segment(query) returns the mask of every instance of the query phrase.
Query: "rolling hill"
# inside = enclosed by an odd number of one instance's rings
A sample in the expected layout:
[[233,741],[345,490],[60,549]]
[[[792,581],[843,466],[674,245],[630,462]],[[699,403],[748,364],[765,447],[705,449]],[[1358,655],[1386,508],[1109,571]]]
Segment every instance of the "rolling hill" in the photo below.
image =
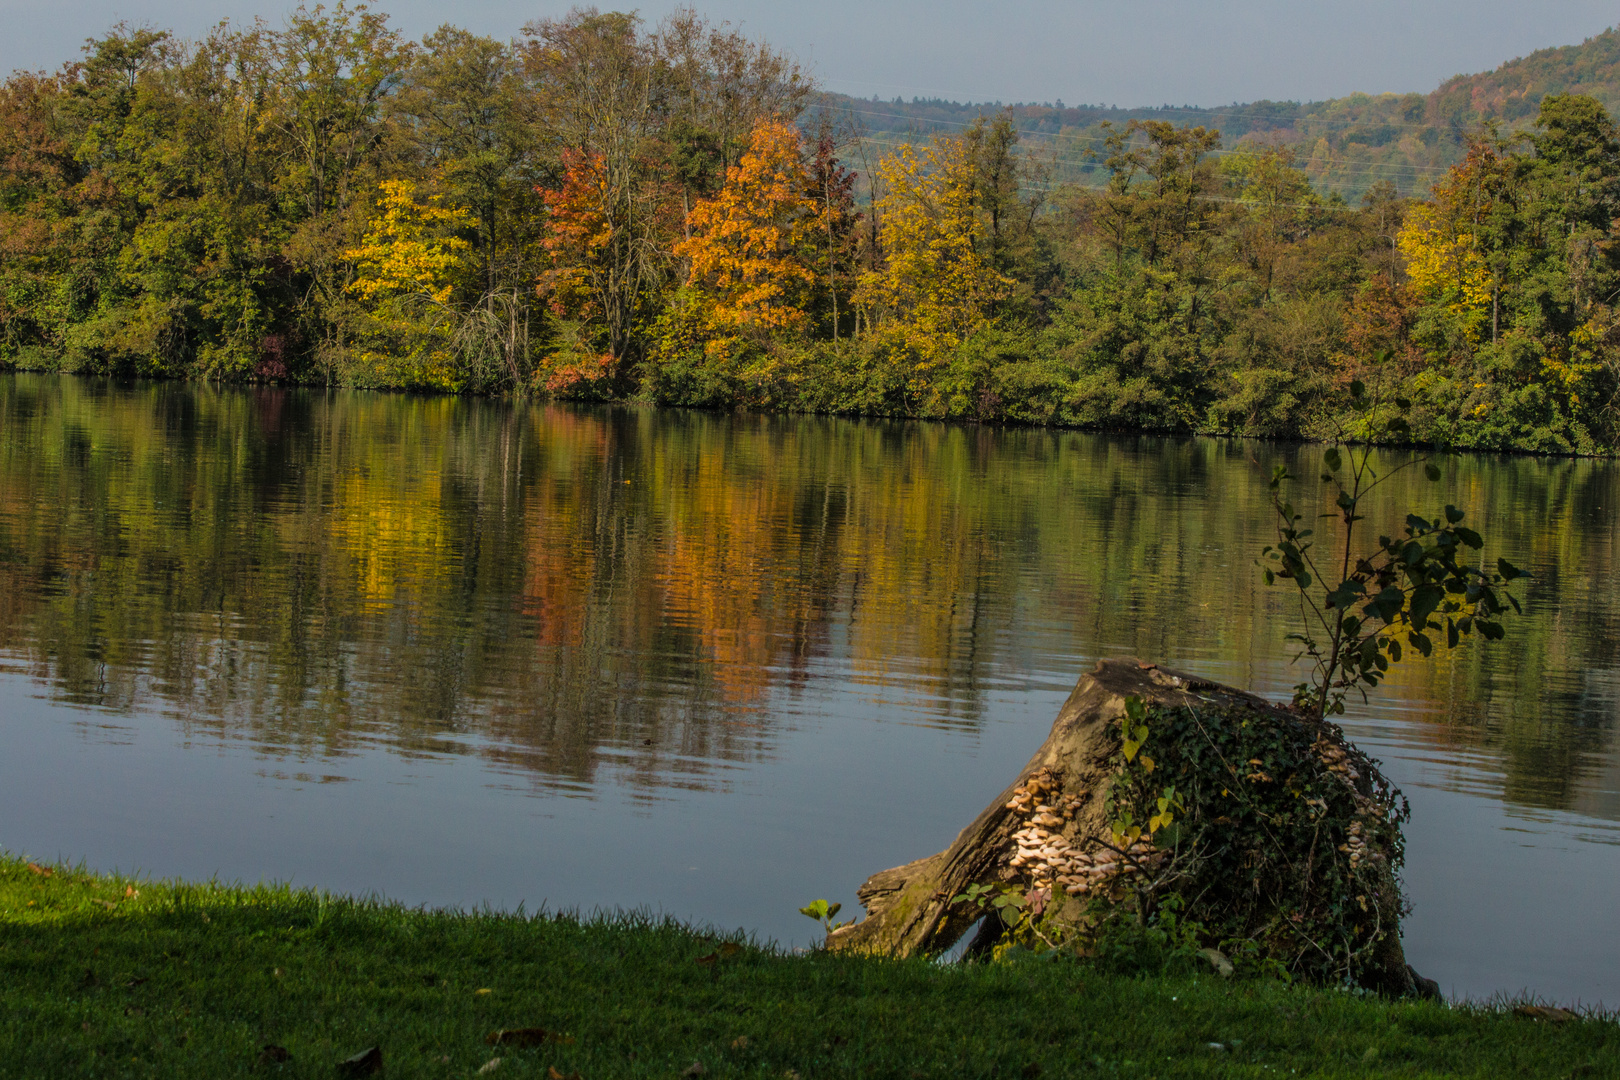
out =
[[981,115],[1009,114],[1022,133],[1025,149],[1050,157],[1054,182],[1101,183],[1105,174],[1094,154],[1101,150],[1104,121],[1119,125],[1136,118],[1220,129],[1227,149],[1246,144],[1282,143],[1296,148],[1296,158],[1321,191],[1354,200],[1376,182],[1387,179],[1404,195],[1420,195],[1465,153],[1467,136],[1493,120],[1505,131],[1524,130],[1532,124],[1544,95],[1568,92],[1588,93],[1612,111],[1620,104],[1620,29],[1611,28],[1577,45],[1543,49],[1508,62],[1491,72],[1454,76],[1429,93],[1356,94],[1317,102],[1259,101],[1211,108],[1167,105],[1139,108],[1050,104],[961,103],[924,99],[882,101],[826,93],[819,107],[855,126],[875,149],[963,127]]

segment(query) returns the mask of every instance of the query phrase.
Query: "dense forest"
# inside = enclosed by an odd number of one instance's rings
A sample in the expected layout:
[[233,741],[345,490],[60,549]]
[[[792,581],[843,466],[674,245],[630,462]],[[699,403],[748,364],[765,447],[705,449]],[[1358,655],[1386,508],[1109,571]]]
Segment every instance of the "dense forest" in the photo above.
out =
[[1291,104],[1232,133],[1164,115],[1095,116],[1079,171],[1015,108],[945,126],[926,138],[869,138],[851,100],[820,94],[793,58],[686,10],[652,27],[632,15],[581,8],[501,42],[447,26],[412,43],[374,11],[339,4],[182,41],[153,29],[117,27],[56,73],[15,73],[0,90],[0,364],[28,370],[288,382],[1279,437],[1356,433],[1343,390],[1357,382],[1378,388],[1382,429],[1439,446],[1611,454],[1620,444],[1620,131],[1593,90],[1613,67],[1614,33],[1519,62],[1539,71],[1414,99],[1384,118],[1397,147],[1445,127],[1457,151],[1433,167],[1427,191],[1380,178],[1348,200],[1308,136],[1313,119]]

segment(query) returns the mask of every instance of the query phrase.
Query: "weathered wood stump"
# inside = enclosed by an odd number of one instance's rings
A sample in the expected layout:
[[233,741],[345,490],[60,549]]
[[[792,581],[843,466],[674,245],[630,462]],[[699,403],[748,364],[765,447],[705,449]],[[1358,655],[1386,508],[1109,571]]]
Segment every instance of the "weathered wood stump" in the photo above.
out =
[[[1078,681],[1044,743],[1013,782],[943,852],[873,875],[856,892],[869,915],[830,934],[827,947],[902,956],[932,954],[951,948],[985,912],[957,897],[976,884],[1029,891],[1045,902],[1045,926],[1083,951],[1109,916],[1146,918],[1142,907],[1173,891],[1182,898],[1181,920],[1202,926],[1208,945],[1266,958],[1314,981],[1348,980],[1389,993],[1412,993],[1414,975],[1405,964],[1398,933],[1402,904],[1398,883],[1405,802],[1334,724],[1316,721],[1227,686],[1129,658],[1105,660]],[[1176,826],[1133,838],[1114,827],[1133,794],[1173,787],[1183,803]],[[1123,754],[1122,725],[1131,698],[1143,703],[1149,735],[1136,762]]]

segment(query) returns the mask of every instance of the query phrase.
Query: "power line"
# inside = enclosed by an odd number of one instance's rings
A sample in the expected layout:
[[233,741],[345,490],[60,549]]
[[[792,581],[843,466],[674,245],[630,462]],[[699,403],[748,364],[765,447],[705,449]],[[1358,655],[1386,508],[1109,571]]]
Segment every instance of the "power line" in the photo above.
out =
[[[1444,173],[1450,170],[1448,166],[1426,166],[1412,163],[1371,161],[1363,159],[1351,159],[1340,158],[1332,160],[1334,164],[1363,165],[1374,168],[1395,169],[1426,173]],[[850,114],[880,118],[904,119],[950,127],[967,128],[971,122],[911,117],[901,114],[886,113],[863,110],[847,109]],[[1014,127],[1021,134],[1039,138],[1060,139],[1093,144],[1106,142],[1106,138],[1040,131]],[[1212,155],[1239,154],[1245,152],[1238,149],[1216,149],[1208,152]]]

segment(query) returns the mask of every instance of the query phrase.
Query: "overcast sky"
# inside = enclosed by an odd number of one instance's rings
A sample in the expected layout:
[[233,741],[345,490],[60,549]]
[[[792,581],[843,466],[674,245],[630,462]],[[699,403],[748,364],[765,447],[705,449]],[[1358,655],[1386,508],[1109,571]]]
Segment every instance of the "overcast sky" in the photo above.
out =
[[[828,89],[864,96],[940,97],[977,101],[1048,101],[1128,105],[1217,105],[1263,98],[1313,100],[1357,91],[1429,91],[1449,75],[1487,70],[1544,46],[1574,44],[1620,21],[1620,5],[1589,0],[1336,0],[1332,3],[1273,0],[1045,0],[982,2],[963,0],[826,0],[815,2],[711,1],[694,5],[713,19],[730,21],[807,61]],[[82,41],[122,19],[196,35],[221,18],[282,17],[292,4],[247,0],[70,0],[63,4],[0,0],[0,70],[51,68],[76,55]],[[571,3],[503,0],[395,0],[373,4],[413,38],[447,21],[499,38],[513,37],[526,20],[567,11]],[[654,20],[676,5],[668,0],[647,0],[639,11]]]

